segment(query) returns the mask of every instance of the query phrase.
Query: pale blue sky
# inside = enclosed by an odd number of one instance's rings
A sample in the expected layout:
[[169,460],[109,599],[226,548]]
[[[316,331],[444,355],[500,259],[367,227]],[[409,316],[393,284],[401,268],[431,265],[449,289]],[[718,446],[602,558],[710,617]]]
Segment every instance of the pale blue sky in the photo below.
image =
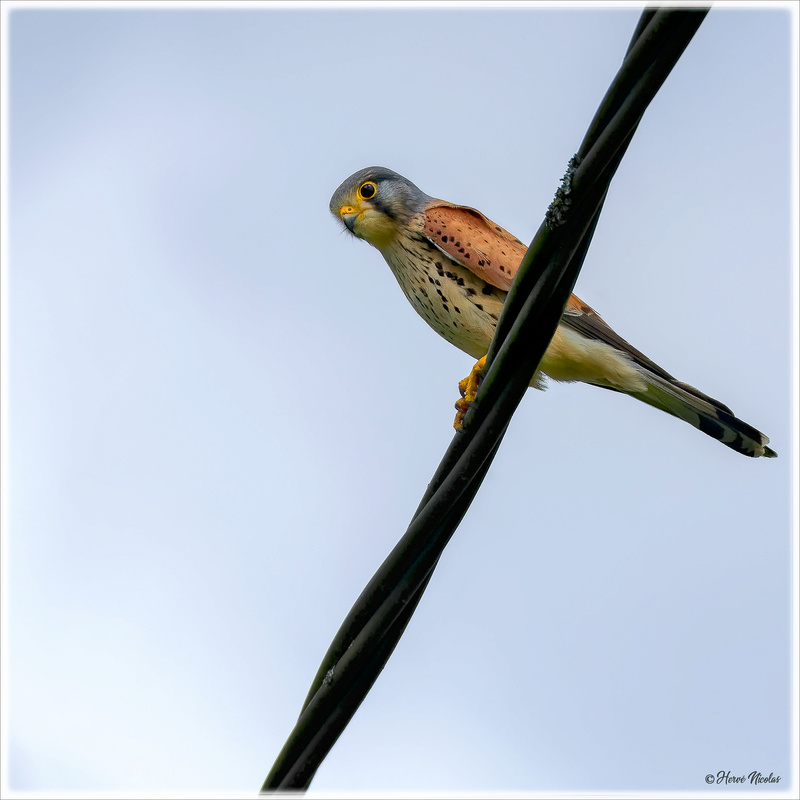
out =
[[[344,234],[327,209],[331,193],[350,172],[376,163],[400,171],[429,194],[477,207],[529,242],[627,47],[641,9],[449,9],[79,10],[13,10],[9,30],[9,151],[7,525],[7,777],[12,790],[255,793],[291,730],[318,664],[347,611],[406,526],[452,435],[453,402],[472,361],[437,337],[412,311],[378,252]],[[617,394],[563,384],[525,397],[479,496],[447,550],[408,630],[378,682],[318,772],[313,791],[705,791],[707,773],[772,773],[791,783],[792,385],[791,15],[784,9],[713,9],[649,109],[616,176],[577,290],[619,333],[676,376],[719,399],[771,438],[778,460],[746,459],[678,421]]]

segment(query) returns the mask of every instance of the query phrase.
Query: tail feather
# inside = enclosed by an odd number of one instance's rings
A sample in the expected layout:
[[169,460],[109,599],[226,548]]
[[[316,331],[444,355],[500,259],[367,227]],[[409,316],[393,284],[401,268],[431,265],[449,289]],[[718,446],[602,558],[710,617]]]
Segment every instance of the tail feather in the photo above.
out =
[[687,422],[696,428],[741,454],[751,457],[776,457],[777,453],[768,446],[769,438],[734,415],[730,408],[688,385],[672,379],[668,380],[647,370],[641,371],[648,385],[644,391],[629,393],[635,398]]

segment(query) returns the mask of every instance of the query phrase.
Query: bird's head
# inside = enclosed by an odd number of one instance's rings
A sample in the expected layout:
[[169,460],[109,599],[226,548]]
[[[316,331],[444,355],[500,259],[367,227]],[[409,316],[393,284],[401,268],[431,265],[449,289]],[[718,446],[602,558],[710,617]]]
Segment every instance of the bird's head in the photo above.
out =
[[356,172],[345,180],[334,193],[330,202],[330,210],[346,227],[353,235],[366,241],[381,250],[391,244],[399,232],[407,227],[412,217],[419,213],[432,199],[412,183],[397,173],[384,167],[369,167]]

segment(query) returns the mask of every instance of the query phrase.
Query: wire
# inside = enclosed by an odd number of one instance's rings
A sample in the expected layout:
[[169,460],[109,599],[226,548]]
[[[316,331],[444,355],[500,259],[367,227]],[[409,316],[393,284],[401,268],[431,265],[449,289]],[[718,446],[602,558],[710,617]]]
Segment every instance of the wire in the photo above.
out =
[[444,550],[476,494],[499,447],[513,413],[520,402],[558,324],[589,247],[611,180],[647,107],[703,21],[708,8],[646,10],[642,14],[621,67],[599,107],[548,212],[522,262],[507,297],[492,340],[478,394],[430,482],[408,528],[356,601],[330,646],[316,674],[298,720],[260,791],[307,789],[317,769],[380,674],[408,624]]

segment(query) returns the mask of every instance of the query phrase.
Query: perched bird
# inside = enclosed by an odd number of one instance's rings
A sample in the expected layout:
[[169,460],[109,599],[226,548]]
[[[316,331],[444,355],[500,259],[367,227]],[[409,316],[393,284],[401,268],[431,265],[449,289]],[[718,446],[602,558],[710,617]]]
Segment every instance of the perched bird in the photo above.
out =
[[[334,191],[329,208],[353,235],[368,242],[382,254],[412,306],[438,334],[477,360],[486,354],[509,287],[528,247],[475,209],[430,197],[401,175],[384,167],[369,167],[351,175]],[[681,383],[615,333],[595,311],[573,294],[530,385],[543,388],[542,373],[557,381],[580,381],[624,393],[681,419],[738,452],[751,457],[774,457],[778,454],[768,446],[769,438],[733,415],[728,407],[686,384]]]

